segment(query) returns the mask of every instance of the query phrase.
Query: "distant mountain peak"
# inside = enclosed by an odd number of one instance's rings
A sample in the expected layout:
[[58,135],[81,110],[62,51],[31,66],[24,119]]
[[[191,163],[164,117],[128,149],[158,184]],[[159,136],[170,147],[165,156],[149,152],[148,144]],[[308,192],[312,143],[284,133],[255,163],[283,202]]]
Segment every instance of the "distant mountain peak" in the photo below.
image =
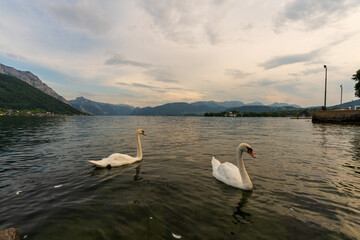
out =
[[75,101],[80,102],[88,101],[93,102],[91,100],[84,98],[86,97],[80,96],[82,97],[78,97],[74,100],[71,101]]
[[69,102],[64,98],[58,94],[44,83],[35,75],[33,74],[29,71],[21,71],[11,67],[1,64],[0,65],[0,73],[11,76],[15,77],[38,89],[47,94],[67,104],[69,104]]
[[244,104],[247,106],[264,106],[264,104],[260,102],[251,102],[253,103]]
[[89,114],[96,115],[130,115],[134,109],[134,107],[128,105],[122,104],[113,104],[97,102],[84,98],[86,97],[80,96],[82,97],[78,97],[74,100],[70,100],[69,103],[75,108]]
[[274,107],[285,107],[290,106],[296,108],[301,108],[301,106],[295,104],[291,104],[285,103],[274,102],[273,104],[267,106]]

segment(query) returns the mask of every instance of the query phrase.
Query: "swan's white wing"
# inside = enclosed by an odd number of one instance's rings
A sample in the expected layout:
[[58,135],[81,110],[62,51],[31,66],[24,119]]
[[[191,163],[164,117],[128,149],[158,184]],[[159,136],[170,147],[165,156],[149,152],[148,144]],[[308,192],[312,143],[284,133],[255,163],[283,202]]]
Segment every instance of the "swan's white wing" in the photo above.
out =
[[222,176],[226,177],[228,179],[236,179],[241,176],[240,175],[238,168],[238,167],[231,163],[227,162],[220,164],[217,170],[217,173]]
[[221,164],[219,160],[218,160],[213,156],[212,155],[212,160],[211,161],[213,172],[216,171],[220,164]]
[[[127,164],[131,164],[140,159],[135,158],[125,154],[113,153],[115,154],[110,155],[106,160],[112,167],[121,166]],[[103,160],[105,160],[104,158]]]
[[214,172],[213,170],[213,176],[218,180],[226,184],[236,187],[240,187],[242,183],[241,177],[238,169],[234,164],[227,162],[220,164]]
[[111,167],[121,166],[127,164],[131,164],[135,162],[136,161],[140,160],[140,159],[129,156],[129,155],[117,153],[115,153],[111,155],[110,156],[99,161],[88,161],[98,167],[106,167],[109,165],[111,165]]

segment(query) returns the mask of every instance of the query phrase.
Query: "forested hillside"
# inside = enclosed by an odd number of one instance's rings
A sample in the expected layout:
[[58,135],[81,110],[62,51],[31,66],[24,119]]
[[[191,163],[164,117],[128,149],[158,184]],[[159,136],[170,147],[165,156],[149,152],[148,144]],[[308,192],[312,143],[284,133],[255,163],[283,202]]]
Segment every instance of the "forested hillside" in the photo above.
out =
[[4,74],[0,74],[0,109],[25,110],[35,110],[35,109],[46,112],[51,112],[55,114],[66,114],[71,115],[82,114],[82,113],[69,105],[64,103],[57,99],[48,95],[24,82],[14,77]]

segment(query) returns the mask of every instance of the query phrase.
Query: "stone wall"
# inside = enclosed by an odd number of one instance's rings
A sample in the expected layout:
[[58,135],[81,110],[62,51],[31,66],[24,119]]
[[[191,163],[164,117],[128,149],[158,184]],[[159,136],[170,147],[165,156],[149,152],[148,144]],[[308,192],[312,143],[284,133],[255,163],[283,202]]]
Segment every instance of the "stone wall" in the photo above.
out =
[[340,122],[338,123],[345,122],[360,123],[360,110],[329,110],[325,111],[316,111],[313,113],[312,120],[314,122]]

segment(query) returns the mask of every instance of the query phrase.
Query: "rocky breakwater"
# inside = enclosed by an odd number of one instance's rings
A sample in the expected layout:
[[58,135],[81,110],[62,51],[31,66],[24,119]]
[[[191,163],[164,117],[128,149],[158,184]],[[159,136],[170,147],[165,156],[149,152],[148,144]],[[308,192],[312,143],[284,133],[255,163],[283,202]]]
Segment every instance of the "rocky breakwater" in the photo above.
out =
[[314,112],[312,118],[312,122],[316,122],[315,123],[319,122],[340,123],[360,123],[360,110],[328,110],[326,111],[318,111]]
[[20,240],[20,236],[19,231],[15,228],[11,228],[4,230],[0,231],[0,240]]

